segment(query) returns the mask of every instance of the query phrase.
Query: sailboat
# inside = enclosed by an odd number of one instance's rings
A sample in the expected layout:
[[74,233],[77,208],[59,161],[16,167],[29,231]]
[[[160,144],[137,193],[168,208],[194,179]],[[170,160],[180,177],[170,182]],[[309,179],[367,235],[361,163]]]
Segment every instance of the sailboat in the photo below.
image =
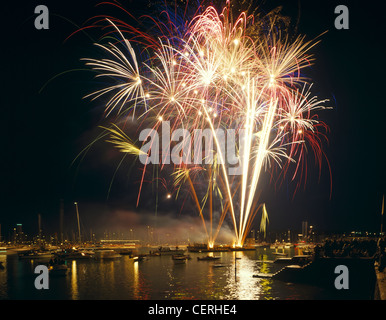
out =
[[380,234],[382,237],[383,229],[383,223],[384,207],[384,194],[383,196],[382,204],[381,215],[381,228],[380,233],[382,234]]
[[383,196],[382,203],[381,214],[381,218],[380,233],[378,240],[378,248],[379,246],[380,241],[383,236],[383,223],[384,207],[384,194]]
[[74,202],[76,209],[77,216],[78,230],[79,239],[79,243],[81,243],[81,236],[80,225],[79,216],[78,203],[76,202]]

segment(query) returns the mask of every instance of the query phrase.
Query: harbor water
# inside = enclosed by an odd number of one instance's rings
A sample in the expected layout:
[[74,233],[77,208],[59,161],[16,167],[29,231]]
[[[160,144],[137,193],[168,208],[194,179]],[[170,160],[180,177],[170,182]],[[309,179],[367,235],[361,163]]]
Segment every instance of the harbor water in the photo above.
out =
[[[64,261],[69,270],[65,276],[49,276],[49,289],[36,289],[34,283],[37,276],[34,272],[35,266],[48,262],[40,259],[21,259],[15,254],[0,255],[0,260],[3,266],[0,270],[0,300],[7,300],[52,300],[170,300],[174,299],[181,300],[189,299],[208,300],[319,300],[336,298],[335,293],[319,287],[305,284],[288,283],[268,278],[257,278],[252,276],[261,273],[274,273],[284,266],[273,262],[277,257],[274,249],[266,248],[258,248],[253,251],[221,252],[212,253],[220,258],[214,261],[197,260],[197,257],[204,257],[207,253],[189,253],[191,259],[183,263],[175,263],[170,255],[150,256],[139,262],[126,254],[112,260],[81,259]],[[296,254],[294,248],[282,249],[290,257]]]

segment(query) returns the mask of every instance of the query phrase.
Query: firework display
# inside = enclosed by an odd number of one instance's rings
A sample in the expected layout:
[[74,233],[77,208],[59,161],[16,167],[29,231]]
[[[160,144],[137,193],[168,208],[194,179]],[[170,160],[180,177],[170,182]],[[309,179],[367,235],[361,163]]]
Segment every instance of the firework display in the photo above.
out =
[[[306,159],[309,153],[313,153],[319,165],[324,155],[321,145],[326,125],[318,119],[316,111],[327,108],[324,101],[311,94],[312,82],[303,76],[302,70],[310,65],[313,60],[309,50],[318,42],[306,41],[304,36],[290,37],[280,25],[280,19],[274,14],[262,17],[243,12],[234,17],[229,1],[221,11],[210,5],[201,5],[192,17],[177,20],[166,12],[162,12],[159,19],[143,17],[154,25],[146,31],[142,31],[120,20],[110,17],[105,18],[108,32],[108,44],[97,44],[104,55],[103,59],[86,58],[84,63],[99,73],[98,77],[114,79],[113,83],[91,93],[88,97],[95,99],[105,99],[105,115],[112,120],[112,126],[105,129],[112,144],[125,154],[131,154],[139,157],[138,165],[143,166],[143,173],[138,196],[138,202],[147,167],[158,165],[161,171],[168,169],[167,179],[172,179],[175,197],[181,195],[183,190],[192,198],[203,224],[209,246],[213,246],[224,221],[228,217],[233,229],[236,246],[243,246],[256,214],[262,208],[264,219],[268,220],[267,210],[258,197],[263,188],[261,177],[267,170],[280,176],[289,175],[291,180],[300,179],[306,171]],[[130,119],[136,119],[136,125],[142,129],[138,143],[124,132]],[[202,150],[203,140],[209,141],[209,149]],[[157,133],[162,131],[162,149]],[[266,223],[262,221],[261,228],[265,233]],[[165,137],[165,127],[169,130]]]

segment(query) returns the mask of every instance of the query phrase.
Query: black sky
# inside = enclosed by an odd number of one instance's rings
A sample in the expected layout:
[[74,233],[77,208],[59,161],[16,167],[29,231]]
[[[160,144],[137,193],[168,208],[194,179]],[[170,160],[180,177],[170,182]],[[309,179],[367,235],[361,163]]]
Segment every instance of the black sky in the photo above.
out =
[[[66,41],[67,37],[88,19],[101,12],[112,14],[117,11],[108,6],[95,8],[96,1],[31,1],[6,3],[2,7],[1,65],[1,138],[2,143],[0,220],[3,235],[7,236],[9,228],[20,222],[32,233],[37,229],[37,214],[41,214],[47,227],[55,231],[58,226],[60,198],[64,198],[66,218],[74,217],[73,201],[78,201],[82,206],[83,219],[89,224],[104,221],[117,209],[134,210],[138,186],[124,174],[129,168],[129,163],[121,169],[107,201],[108,189],[119,159],[114,151],[101,144],[90,152],[83,161],[72,166],[71,162],[99,131],[95,128],[103,122],[103,104],[82,98],[93,90],[95,83],[92,73],[86,70],[80,58],[98,55],[90,37],[96,37],[93,33],[80,33]],[[263,197],[266,201],[272,229],[301,228],[301,221],[306,220],[325,231],[344,231],[354,229],[378,231],[382,197],[385,191],[385,133],[384,72],[385,60],[384,29],[381,10],[376,1],[367,1],[365,6],[355,1],[259,1],[266,12],[282,4],[282,14],[291,16],[300,34],[305,34],[309,40],[328,30],[322,37],[321,42],[313,51],[316,61],[308,71],[314,82],[313,92],[321,99],[330,99],[333,109],[319,115],[330,126],[329,143],[324,146],[332,171],[332,191],[328,170],[325,162],[319,182],[317,168],[311,170],[304,190],[299,190],[294,197],[285,184],[278,190],[269,184]],[[34,7],[43,3],[50,9],[50,30],[36,30],[34,26]],[[344,3],[349,9],[349,30],[335,30],[334,25],[334,7]],[[142,212],[152,211],[154,199],[144,199],[137,211]],[[160,194],[160,202],[166,212],[177,211],[171,203],[165,201]],[[134,8],[133,1],[121,1],[127,9]],[[136,3],[136,8],[146,13],[146,6]]]

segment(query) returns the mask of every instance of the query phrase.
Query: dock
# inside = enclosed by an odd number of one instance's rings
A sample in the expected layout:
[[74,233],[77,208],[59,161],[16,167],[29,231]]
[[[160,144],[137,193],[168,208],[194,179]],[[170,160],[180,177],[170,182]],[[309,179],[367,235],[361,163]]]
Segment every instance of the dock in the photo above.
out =
[[272,278],[274,274],[270,273],[259,273],[252,276],[255,278]]

